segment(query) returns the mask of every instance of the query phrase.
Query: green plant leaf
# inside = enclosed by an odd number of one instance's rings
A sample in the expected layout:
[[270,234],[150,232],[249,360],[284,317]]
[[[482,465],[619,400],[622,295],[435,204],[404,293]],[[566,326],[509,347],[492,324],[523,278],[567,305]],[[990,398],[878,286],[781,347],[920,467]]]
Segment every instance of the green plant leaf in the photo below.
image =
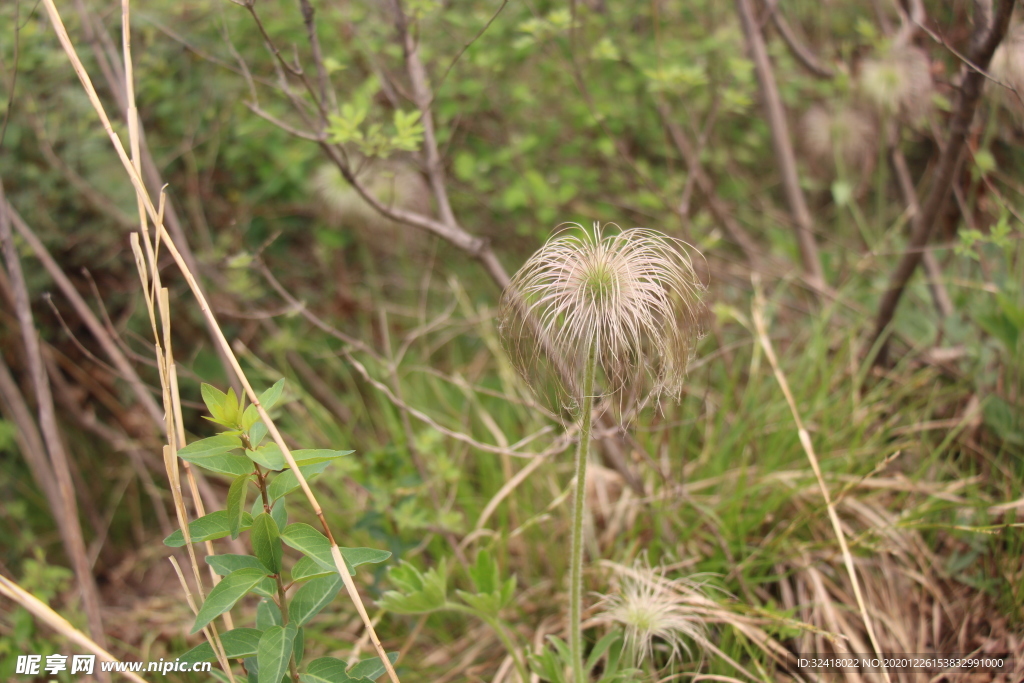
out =
[[[275,501],[279,498],[299,488],[298,480],[293,470],[289,469],[282,472],[275,477],[268,487],[267,492],[271,501]],[[320,473],[324,471],[331,462],[327,461],[304,466],[300,465],[300,470],[305,479],[309,480]]]
[[331,657],[321,657],[310,662],[306,672],[300,675],[301,683],[347,683],[353,680],[346,672],[347,664],[342,660]]
[[[220,510],[192,521],[189,526],[190,536],[193,543],[222,538],[231,534],[230,524],[226,510]],[[164,544],[170,547],[180,547],[184,545],[184,538],[180,529],[171,534],[164,540]],[[252,523],[252,516],[243,512],[240,530],[244,531],[250,528]]]
[[225,414],[224,421],[233,426],[237,425],[240,421],[242,408],[240,399],[236,394],[233,388],[229,388],[226,394],[226,398],[224,402],[224,410]]
[[259,642],[257,656],[257,661],[259,669],[258,679],[259,683],[280,683],[288,668],[297,628],[293,623],[284,627],[276,626],[267,629],[262,635]]
[[613,630],[601,638],[594,646],[590,654],[584,667],[586,671],[593,671],[602,656],[618,641],[623,637],[618,630]]
[[267,412],[274,408],[282,396],[285,383],[285,378],[281,378],[272,386],[260,394],[259,401]]
[[264,630],[273,626],[281,626],[283,621],[280,609],[272,599],[266,599],[260,601],[257,607],[256,625],[258,629]]
[[304,653],[305,629],[300,627],[297,629],[293,647],[293,655],[297,664],[301,663]]
[[1011,318],[1001,311],[995,311],[975,315],[975,320],[987,333],[1000,341],[1011,354],[1015,352],[1020,331]]
[[[330,461],[355,452],[351,450],[308,449],[292,450],[292,456],[305,474],[304,467]],[[278,471],[290,468],[278,445],[272,442],[259,448],[255,451],[246,451],[247,456],[265,468]]]
[[277,597],[277,588],[276,581],[272,578],[268,577],[256,585],[252,590],[253,593],[262,597],[273,599]]
[[[335,566],[328,539],[321,533],[309,525],[301,523],[295,523],[287,526],[280,538],[288,545],[306,555],[322,568],[331,572],[335,572]],[[383,562],[391,556],[391,552],[370,548],[339,548],[350,574],[355,575],[355,567],[365,564]]]
[[200,464],[203,458],[228,452],[241,447],[241,443],[237,436],[230,434],[218,434],[214,436],[198,440],[178,450],[178,456],[189,462]]
[[[336,572],[335,566],[328,539],[321,533],[309,525],[302,523],[296,523],[287,526],[281,534],[281,539],[284,543],[308,556],[326,570]],[[355,573],[349,566],[350,573]]]
[[224,433],[194,442],[178,451],[178,456],[185,461],[215,472],[227,474],[237,477],[247,474],[253,471],[251,463],[241,456],[228,453],[240,447],[241,443],[236,434]]
[[422,573],[406,561],[390,570],[389,578],[400,590],[385,592],[379,602],[384,609],[400,614],[419,614],[432,612],[442,608],[447,600],[447,571],[446,564],[443,559],[436,567]]
[[[279,530],[283,530],[287,524],[287,511],[284,497],[273,504],[270,512],[271,516],[278,524]],[[257,496],[251,508],[251,514],[253,518],[265,512],[262,502],[262,496]]]
[[242,414],[241,425],[242,430],[247,432],[255,423],[259,421],[259,414],[254,403],[246,407]]
[[250,445],[254,448],[258,448],[260,444],[267,434],[268,430],[265,424],[261,421],[256,421],[248,431]]
[[253,473],[254,468],[252,462],[243,456],[231,454],[220,454],[193,461],[196,465],[213,472],[224,474],[234,477],[237,477]]
[[238,477],[231,484],[227,497],[226,507],[231,535],[233,540],[238,538],[240,531],[245,501],[250,475],[246,474]]
[[303,586],[292,596],[289,606],[289,616],[291,621],[301,626],[307,623],[337,596],[343,584],[341,577],[336,572],[326,576],[313,579]]
[[208,411],[215,420],[225,422],[228,414],[225,407],[227,402],[227,395],[223,392],[209,384],[201,383],[201,394]]
[[1014,406],[997,396],[993,395],[987,398],[984,404],[983,415],[985,424],[991,428],[1002,440],[1009,444],[1020,446],[1024,445],[1024,416],[1015,410]]
[[277,502],[273,504],[271,511],[271,516],[277,524],[279,530],[286,529],[288,517],[285,498],[281,498]]
[[225,576],[240,569],[247,568],[253,568],[261,570],[266,575],[273,574],[255,557],[250,555],[228,554],[221,554],[219,555],[209,555],[205,557],[205,561],[218,575]]
[[[245,658],[256,654],[258,645],[262,632],[252,628],[238,628],[220,634],[221,642],[229,659]],[[205,642],[181,655],[180,660],[186,662],[198,662],[215,660],[216,656],[209,642]]]
[[[375,680],[385,672],[385,667],[379,656],[360,661],[348,671],[348,675],[354,679],[367,679],[371,681]],[[397,658],[399,653],[388,653],[388,659],[393,665]]]
[[[268,413],[277,403],[281,397],[286,379],[282,378],[272,386],[259,395],[259,401],[260,403]],[[245,409],[242,418],[242,428],[247,431],[254,426],[259,419],[259,414],[254,403]]]
[[266,575],[262,570],[254,568],[243,568],[231,573],[212,589],[199,611],[192,629],[189,633],[196,633],[216,617],[232,608],[236,602],[240,599],[258,583],[264,579]]
[[279,471],[285,469],[288,465],[279,447],[276,443],[271,442],[254,450],[246,450],[244,455],[266,469],[274,471]]
[[354,575],[354,568],[364,564],[385,562],[391,556],[392,552],[377,549],[364,547],[354,548],[340,547],[339,549],[348,567],[351,568]]
[[497,562],[488,550],[480,550],[477,555],[476,562],[469,569],[469,574],[477,593],[483,593],[488,594],[498,591],[500,584],[500,571]]
[[300,449],[291,452],[301,470],[304,466],[327,462],[354,453],[354,450],[309,449]]
[[276,522],[270,515],[264,512],[254,518],[250,532],[250,538],[254,553],[261,563],[275,574],[279,574],[281,570],[281,563],[283,552],[280,540],[280,532]]
[[333,568],[329,570],[323,567],[309,556],[303,556],[293,567],[291,573],[291,580],[294,582],[301,581],[320,576],[327,576],[338,573]]
[[246,679],[247,683],[258,683],[258,664],[256,656],[252,656],[243,660],[243,662],[247,675]]
[[496,616],[501,607],[498,596],[491,594],[475,594],[460,590],[456,590],[456,595],[464,602],[475,610],[485,615],[492,616]]

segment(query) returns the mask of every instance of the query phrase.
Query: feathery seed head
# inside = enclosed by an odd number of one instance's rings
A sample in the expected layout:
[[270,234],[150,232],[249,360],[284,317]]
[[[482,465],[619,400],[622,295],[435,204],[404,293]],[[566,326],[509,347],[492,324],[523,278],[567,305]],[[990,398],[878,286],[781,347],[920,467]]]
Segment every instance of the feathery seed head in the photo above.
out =
[[934,91],[929,58],[924,51],[912,46],[894,47],[882,57],[865,60],[861,67],[859,86],[864,95],[881,110],[895,114],[909,124],[917,123],[929,113],[932,107],[931,97]]
[[990,64],[989,70],[993,77],[1014,90],[998,87],[986,88],[985,93],[1008,108],[1013,115],[1018,124],[1024,119],[1024,105],[1016,93],[1024,93],[1024,24],[1018,24],[1009,30],[1007,36],[995,52]]
[[591,351],[599,369],[598,380],[608,394],[618,394],[621,403],[626,399],[656,398],[662,393],[679,397],[688,359],[702,332],[704,306],[701,300],[705,288],[696,277],[684,243],[651,229],[632,228],[607,236],[598,222],[590,232],[575,224],[567,224],[524,264],[503,293],[501,304],[501,328],[503,341],[516,368],[536,390],[545,378],[553,380],[554,390],[545,398],[573,409],[582,397],[583,372]]
[[802,145],[813,163],[820,167],[832,170],[840,163],[845,171],[863,172],[870,167],[877,154],[877,125],[875,119],[859,109],[841,105],[827,107],[816,105],[810,108],[801,119]]
[[668,646],[669,664],[684,653],[690,654],[687,638],[703,648],[707,642],[704,622],[692,608],[693,600],[705,598],[701,583],[683,579],[673,581],[665,578],[661,572],[650,567],[644,555],[631,567],[616,566],[622,577],[618,591],[603,598],[600,616],[603,621],[619,624],[624,628],[625,651],[632,656],[634,666],[641,667],[645,661],[654,666],[654,645],[659,641]]

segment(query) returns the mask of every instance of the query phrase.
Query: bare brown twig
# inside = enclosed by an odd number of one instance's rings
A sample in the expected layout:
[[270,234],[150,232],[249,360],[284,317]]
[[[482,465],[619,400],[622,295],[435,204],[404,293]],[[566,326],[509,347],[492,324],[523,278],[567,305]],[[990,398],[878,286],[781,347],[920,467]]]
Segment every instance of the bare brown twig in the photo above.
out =
[[830,79],[835,76],[834,71],[825,65],[812,53],[810,49],[800,42],[778,7],[778,0],[769,0],[767,4],[770,17],[776,29],[789,49],[791,53],[806,70],[817,78]]
[[40,240],[18,213],[10,204],[6,202],[0,205],[0,210],[6,209],[17,232],[28,244],[45,269],[72,306],[101,347],[122,378],[126,380],[131,387],[136,397],[159,430],[163,424],[162,411],[140,377],[123,352]]
[[[990,24],[977,22],[969,53],[971,62],[979,68],[964,68],[945,148],[940,157],[929,194],[914,218],[908,249],[900,260],[890,279],[889,286],[880,303],[874,331],[874,341],[882,340],[888,330],[906,286],[922,259],[922,250],[929,240],[937,218],[946,204],[963,148],[983,89],[985,78],[984,71],[988,66],[995,51],[1007,31],[1014,4],[1013,0],[1000,0]],[[875,360],[875,364],[884,364],[887,360],[888,339],[884,339]]]
[[[59,530],[77,579],[93,640],[102,647],[106,646],[98,590],[89,563],[77,507],[77,499],[72,479],[69,457],[62,440],[50,387],[42,357],[38,333],[35,326],[26,284],[13,238],[9,213],[5,210],[0,210],[0,239],[3,243],[3,249],[31,381],[36,399],[40,432],[47,451],[58,497],[51,501]],[[6,206],[2,181],[0,181],[0,209]]]
[[815,289],[824,289],[825,281],[817,246],[813,234],[813,222],[799,180],[795,156],[782,101],[778,91],[762,33],[754,15],[751,0],[736,0],[737,9],[758,79],[765,113],[772,132],[773,146],[783,186],[794,222],[794,226],[805,272]]

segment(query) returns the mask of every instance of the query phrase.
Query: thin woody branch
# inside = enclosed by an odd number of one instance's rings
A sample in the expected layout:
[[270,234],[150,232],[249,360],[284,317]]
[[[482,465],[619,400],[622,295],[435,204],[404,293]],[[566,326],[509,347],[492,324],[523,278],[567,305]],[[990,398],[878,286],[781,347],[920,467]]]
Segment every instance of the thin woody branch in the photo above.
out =
[[[969,54],[969,62],[978,68],[964,67],[946,144],[938,163],[930,191],[913,221],[911,235],[905,252],[891,275],[889,285],[881,301],[875,325],[874,337],[875,343],[887,333],[907,284],[921,262],[924,250],[931,236],[936,220],[945,206],[956,175],[956,171],[975,112],[983,90],[986,70],[996,49],[1006,34],[1014,4],[1013,0],[999,0],[990,25],[978,20]],[[887,362],[888,338],[883,343],[875,360],[877,365]]]
[[751,0],[736,0],[737,9],[760,86],[763,107],[772,133],[773,147],[787,201],[789,205],[805,272],[816,289],[824,288],[825,282],[817,246],[813,234],[813,221],[800,185],[795,155],[784,110],[759,24],[754,15]]

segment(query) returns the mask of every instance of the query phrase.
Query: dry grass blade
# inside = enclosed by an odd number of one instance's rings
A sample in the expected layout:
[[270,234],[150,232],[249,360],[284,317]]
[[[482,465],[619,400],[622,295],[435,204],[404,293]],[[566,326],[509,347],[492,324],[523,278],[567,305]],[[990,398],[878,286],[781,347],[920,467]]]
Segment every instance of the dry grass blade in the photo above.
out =
[[[756,273],[752,277],[755,293],[752,317],[759,340],[787,402],[797,427],[799,439],[810,463],[825,501],[829,517],[843,556],[845,566],[850,578],[857,603],[874,652],[881,658],[882,654],[865,602],[848,545],[826,483],[825,483],[813,445],[798,410],[787,380],[780,367],[768,334],[764,314],[765,301],[759,278]],[[887,683],[891,680],[883,660],[882,674]]]
[[[120,661],[87,636],[77,629],[43,602],[14,582],[0,574],[0,593],[23,607],[37,618],[63,637],[96,655],[100,660],[108,662]],[[132,672],[123,672],[125,677],[139,683],[146,683],[144,679]]]

